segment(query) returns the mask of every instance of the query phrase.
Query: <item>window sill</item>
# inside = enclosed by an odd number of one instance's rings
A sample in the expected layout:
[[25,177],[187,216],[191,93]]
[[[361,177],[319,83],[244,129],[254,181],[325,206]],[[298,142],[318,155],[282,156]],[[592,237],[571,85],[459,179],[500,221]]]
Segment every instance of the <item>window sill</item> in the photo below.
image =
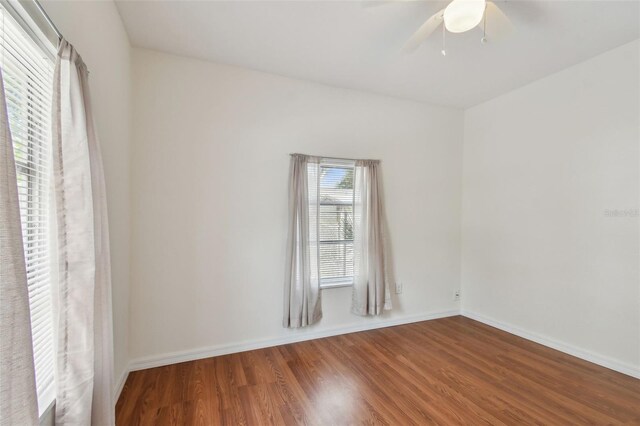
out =
[[53,426],[55,423],[55,399],[53,399],[49,405],[42,412],[39,417],[39,426]]
[[347,287],[351,287],[353,284],[353,279],[344,279],[340,280],[335,280],[327,281],[323,283],[320,284],[320,289],[323,290],[337,288]]

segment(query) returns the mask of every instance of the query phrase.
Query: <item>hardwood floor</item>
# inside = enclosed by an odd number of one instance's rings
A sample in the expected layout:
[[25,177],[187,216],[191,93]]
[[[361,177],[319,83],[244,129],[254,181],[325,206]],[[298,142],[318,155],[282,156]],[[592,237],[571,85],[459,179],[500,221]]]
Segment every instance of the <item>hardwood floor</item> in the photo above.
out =
[[326,425],[371,424],[409,425],[414,424],[486,424],[501,425],[541,424],[550,425],[592,424],[640,424],[640,381],[509,334],[463,317],[441,319],[327,338],[132,372],[129,376],[117,405],[117,425],[219,425],[305,424]]

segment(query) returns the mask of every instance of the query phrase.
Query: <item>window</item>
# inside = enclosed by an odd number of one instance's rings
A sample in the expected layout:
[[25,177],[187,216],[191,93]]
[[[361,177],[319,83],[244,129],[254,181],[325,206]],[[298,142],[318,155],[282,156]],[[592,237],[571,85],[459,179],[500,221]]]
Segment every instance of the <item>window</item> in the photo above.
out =
[[6,8],[3,3],[0,7],[0,59],[2,67],[10,130],[12,135],[16,164],[19,199],[29,295],[38,404],[41,414],[54,399],[54,349],[52,315],[51,288],[49,216],[50,212],[49,187],[51,168],[50,136],[51,92],[53,77],[53,61],[49,53],[41,47],[42,43],[24,29],[29,27],[15,10]]
[[322,289],[353,284],[354,265],[354,164],[350,162],[343,162],[336,160],[324,160],[320,165],[319,194],[319,213],[318,217],[319,237],[320,282]]

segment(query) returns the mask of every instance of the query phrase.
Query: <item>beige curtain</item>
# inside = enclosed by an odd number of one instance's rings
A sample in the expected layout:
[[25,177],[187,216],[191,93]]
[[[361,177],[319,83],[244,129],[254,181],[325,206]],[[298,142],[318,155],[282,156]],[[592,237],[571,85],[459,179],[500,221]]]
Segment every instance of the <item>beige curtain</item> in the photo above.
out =
[[29,426],[38,424],[38,412],[31,328],[29,301],[19,205],[14,154],[8,120],[1,69],[0,72],[0,337],[0,426],[21,425]]
[[286,260],[283,327],[294,328],[309,326],[322,318],[320,294],[319,266],[318,261],[318,198],[319,158],[297,154],[293,154],[290,161],[289,194],[289,213],[288,236]]
[[385,310],[390,310],[392,306],[390,293],[389,266],[387,261],[388,257],[388,246],[385,242],[385,221],[379,160],[357,160],[355,167],[354,190],[354,238],[355,272],[352,296],[352,312],[358,315],[379,315]]
[[88,85],[88,71],[81,58],[72,46],[63,40],[59,48],[54,77],[53,104],[53,163],[57,240],[57,271],[58,284],[55,308],[57,320],[56,399],[56,425],[114,425],[113,378],[113,352],[110,261],[105,186],[100,150],[94,123]]

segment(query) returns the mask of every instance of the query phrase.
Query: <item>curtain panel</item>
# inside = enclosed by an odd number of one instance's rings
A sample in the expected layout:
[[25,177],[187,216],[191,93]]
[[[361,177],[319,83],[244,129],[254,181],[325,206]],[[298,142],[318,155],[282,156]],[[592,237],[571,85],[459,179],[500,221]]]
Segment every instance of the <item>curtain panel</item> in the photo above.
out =
[[9,125],[1,69],[0,72],[0,337],[0,413],[0,426],[21,425],[29,426],[38,424],[38,413],[29,300],[17,184],[14,152]]
[[56,384],[56,425],[113,425],[115,421],[113,394],[113,350],[110,264],[105,184],[99,144],[94,123],[88,84],[88,71],[80,56],[70,44],[62,40],[59,48],[54,75],[53,106],[53,163],[57,240],[57,265],[53,265],[57,273],[56,319],[54,323],[57,333]]
[[288,230],[284,294],[284,311],[283,326],[287,328],[295,328],[308,326],[320,320],[322,316],[319,269],[318,222],[319,158],[296,154],[291,156],[289,181]]
[[354,277],[352,296],[352,312],[358,315],[379,315],[385,310],[390,310],[392,306],[389,284],[391,280],[388,278],[390,271],[388,246],[385,242],[386,235],[385,224],[384,205],[379,160],[357,160],[355,166],[354,191],[354,252],[355,256]]

